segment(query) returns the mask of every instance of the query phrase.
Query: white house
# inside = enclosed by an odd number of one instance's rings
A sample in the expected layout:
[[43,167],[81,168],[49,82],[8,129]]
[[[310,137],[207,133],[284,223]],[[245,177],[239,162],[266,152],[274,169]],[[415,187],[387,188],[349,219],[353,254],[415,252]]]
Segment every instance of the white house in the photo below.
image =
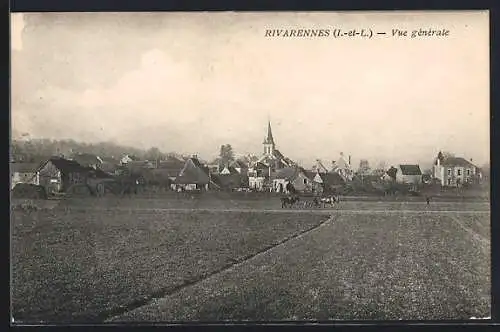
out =
[[36,170],[39,164],[35,163],[10,163],[11,183],[11,189],[13,189],[17,183],[22,183],[37,184]]
[[411,185],[413,187],[420,185],[422,182],[422,173],[420,169],[419,165],[413,164],[401,164],[396,167],[397,170],[396,175],[396,182],[399,183]]
[[442,186],[460,186],[466,183],[478,183],[482,180],[482,175],[478,167],[473,164],[472,162],[460,157],[445,157],[440,151],[434,162],[433,169],[433,178],[440,180]]

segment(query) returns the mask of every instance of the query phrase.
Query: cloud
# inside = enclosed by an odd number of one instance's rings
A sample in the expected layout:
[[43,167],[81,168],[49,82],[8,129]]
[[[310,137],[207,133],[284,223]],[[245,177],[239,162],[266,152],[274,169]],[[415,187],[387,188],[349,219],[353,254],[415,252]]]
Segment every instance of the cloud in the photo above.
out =
[[[154,145],[169,150],[215,154],[220,144],[231,143],[237,151],[260,153],[268,114],[273,122],[273,129],[280,149],[292,158],[311,159],[319,157],[325,160],[335,159],[340,151],[369,159],[373,157],[410,159],[426,154],[433,158],[433,146],[456,151],[477,158],[488,153],[488,42],[483,37],[478,22],[471,20],[467,29],[456,23],[453,38],[438,41],[389,39],[366,41],[327,39],[263,39],[263,27],[305,25],[331,25],[331,16],[326,14],[290,15],[234,14],[159,15],[91,14],[25,14],[26,24],[23,51],[13,51],[12,87],[13,125],[27,128],[35,136],[52,136],[63,135],[77,139],[105,140],[109,139],[146,146]],[[335,14],[336,24],[359,24],[391,25],[381,18],[372,21],[365,17]],[[400,24],[424,26],[435,20],[420,18],[408,21],[398,15]],[[448,18],[440,16],[439,21],[453,22]]]

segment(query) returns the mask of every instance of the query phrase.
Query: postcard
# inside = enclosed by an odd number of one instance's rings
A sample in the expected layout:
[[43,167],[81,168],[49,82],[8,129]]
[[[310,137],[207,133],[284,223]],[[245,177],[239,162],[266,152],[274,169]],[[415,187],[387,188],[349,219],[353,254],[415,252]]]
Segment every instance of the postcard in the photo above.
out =
[[11,18],[11,311],[13,324],[109,324],[195,322],[412,321],[488,319],[491,315],[490,192],[489,11],[393,11],[389,12],[260,12],[12,13]]

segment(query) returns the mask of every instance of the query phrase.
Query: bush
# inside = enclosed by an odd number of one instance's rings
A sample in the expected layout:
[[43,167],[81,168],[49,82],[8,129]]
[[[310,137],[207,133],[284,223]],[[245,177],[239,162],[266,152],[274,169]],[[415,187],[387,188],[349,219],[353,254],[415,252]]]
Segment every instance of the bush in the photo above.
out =
[[15,198],[39,199],[47,199],[47,194],[44,187],[42,186],[31,184],[23,183],[19,183],[13,188],[12,193],[12,197]]

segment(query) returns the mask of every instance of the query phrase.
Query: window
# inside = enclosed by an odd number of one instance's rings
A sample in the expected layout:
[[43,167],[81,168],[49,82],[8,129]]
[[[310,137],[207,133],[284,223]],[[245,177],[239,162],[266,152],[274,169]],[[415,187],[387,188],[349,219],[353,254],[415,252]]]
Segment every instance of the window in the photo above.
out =
[[447,172],[450,177],[451,175],[451,169],[447,169],[449,170]]
[[305,179],[303,180],[304,184],[307,184],[307,179]]
[[451,185],[451,180],[449,177],[447,183],[448,181],[448,185]]
[[467,176],[470,176],[470,171],[468,168],[466,171]]
[[457,175],[460,176],[461,176],[461,169],[458,169],[457,171]]

